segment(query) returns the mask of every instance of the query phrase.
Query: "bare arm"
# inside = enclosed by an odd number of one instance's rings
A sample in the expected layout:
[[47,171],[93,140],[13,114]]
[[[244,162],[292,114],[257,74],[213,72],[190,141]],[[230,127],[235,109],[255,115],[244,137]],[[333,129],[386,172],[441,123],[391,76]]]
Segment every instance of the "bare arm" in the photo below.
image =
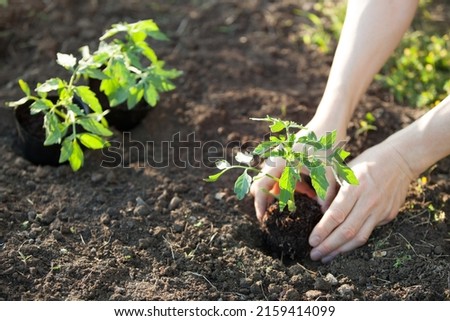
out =
[[[404,202],[411,180],[439,160],[450,154],[450,96],[409,126],[401,130],[381,143],[367,150],[349,164],[361,183],[357,186],[343,185],[310,236],[310,243],[313,247],[311,254],[312,259],[327,262],[333,259],[338,254],[349,251],[366,243],[375,226],[385,224],[395,218]],[[318,110],[318,122],[326,122],[334,118],[341,124],[347,124],[357,103],[375,74],[390,54],[411,21],[418,1],[359,0],[350,0],[345,24],[324,96]]]
[[345,132],[346,128],[359,101],[371,82],[374,76],[381,68],[398,44],[411,22],[417,7],[418,0],[349,0],[345,20],[326,87],[324,94],[313,121],[323,123],[334,123],[334,128]]
[[449,96],[438,105],[412,124],[388,138],[385,143],[390,145],[400,154],[407,164],[412,176],[416,177],[438,161],[450,154],[450,96]]
[[[305,127],[313,131],[319,136],[333,130],[337,130],[337,140],[345,140],[347,127],[356,106],[372,80],[397,45],[410,24],[417,7],[418,0],[349,0],[346,17],[341,35],[323,97],[313,118]],[[251,192],[254,196],[255,210],[258,218],[262,217],[267,205],[272,200],[264,190],[271,190],[274,186],[274,181],[262,175],[262,178],[252,183]],[[262,169],[263,173],[279,177],[285,165],[281,159],[275,159],[270,162],[276,166],[270,166],[266,163]],[[334,187],[331,183],[326,200],[322,205],[325,211],[328,207],[334,195]],[[332,173],[327,176],[332,178]]]

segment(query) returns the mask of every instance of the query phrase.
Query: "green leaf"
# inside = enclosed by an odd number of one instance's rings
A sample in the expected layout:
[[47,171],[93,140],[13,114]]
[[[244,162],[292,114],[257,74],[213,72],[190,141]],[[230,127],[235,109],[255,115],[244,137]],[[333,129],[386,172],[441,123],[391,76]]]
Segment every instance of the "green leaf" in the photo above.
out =
[[159,95],[155,87],[151,84],[146,84],[144,94],[145,101],[151,106],[153,107],[156,106],[157,103],[159,99]]
[[28,97],[24,97],[16,101],[12,102],[6,102],[6,106],[9,107],[17,107],[22,105],[28,102],[29,100],[29,98]]
[[307,136],[310,141],[317,141],[317,137],[315,133],[313,131],[309,131]]
[[40,100],[37,100],[33,103],[31,104],[30,109],[30,114],[33,115],[38,113],[44,111],[48,110],[53,107],[53,103],[50,100],[44,99]]
[[143,31],[135,31],[130,33],[131,39],[136,43],[145,41],[147,34]]
[[62,134],[60,123],[56,115],[52,113],[49,113],[44,116],[44,125],[46,132],[46,139],[44,143],[44,146],[52,145],[54,144],[61,143],[62,136],[63,132]]
[[376,120],[376,119],[372,113],[371,112],[367,112],[365,116],[365,118],[370,124],[375,122]]
[[107,96],[109,100],[111,106],[116,106],[122,103],[127,100],[128,96],[128,88],[135,85],[135,74],[129,72],[125,63],[121,60],[114,60],[110,67],[106,68],[103,72],[110,78],[102,80],[100,88]]
[[234,187],[234,191],[236,195],[239,200],[242,200],[245,196],[250,191],[250,187],[252,182],[252,178],[245,169],[244,173],[239,176],[236,181]]
[[337,136],[336,130],[329,132],[321,137],[319,141],[322,146],[323,144],[323,148],[326,150],[332,148],[336,140],[336,136]]
[[279,132],[285,129],[286,127],[286,123],[280,120],[275,120],[275,121],[270,127],[269,125],[271,132],[275,133],[278,132]]
[[334,157],[341,163],[350,155],[350,153],[346,151],[342,148],[337,148],[334,153]]
[[145,41],[141,41],[139,42],[135,42],[136,46],[137,46],[142,50],[142,54],[153,63],[159,62],[156,54],[154,50],[150,47],[148,45]]
[[91,133],[102,136],[110,136],[113,134],[110,130],[94,119],[90,118],[78,118],[76,122],[81,125],[84,129]]
[[72,141],[72,147],[73,149],[71,154],[69,158],[69,162],[71,167],[73,171],[77,171],[83,166],[84,160],[84,156],[83,152],[76,139]]
[[117,23],[119,24],[114,24],[107,30],[105,32],[100,39],[101,40],[103,41],[104,40],[115,35],[120,32],[127,32],[129,29],[129,25],[126,23]]
[[31,92],[29,87],[27,83],[21,79],[20,78],[18,82],[20,87],[27,97],[31,95],[30,94]]
[[333,163],[333,168],[335,171],[335,173],[339,179],[343,179],[344,180],[348,183],[352,185],[356,185],[360,184],[354,173],[348,166],[335,160]]
[[57,90],[63,87],[64,85],[63,81],[61,79],[57,78],[52,78],[50,79],[49,79],[42,84],[40,85],[36,88],[36,91],[40,93],[48,93],[48,92]]
[[63,67],[69,70],[73,69],[75,67],[77,63],[77,59],[71,54],[67,54],[57,53],[57,63]]
[[316,14],[312,13],[308,13],[307,16],[310,21],[316,26],[321,26],[322,24],[321,20]]
[[119,83],[114,79],[104,79],[101,83],[100,88],[101,92],[102,90],[108,98],[111,107],[116,106],[124,102],[127,98],[127,91],[126,89],[121,87]]
[[319,197],[323,200],[325,199],[327,190],[329,185],[329,184],[326,177],[326,170],[324,165],[321,165],[316,167],[310,168],[310,172],[311,182],[314,189]]
[[93,91],[87,86],[78,86],[76,87],[75,88],[75,93],[79,96],[81,100],[85,103],[96,113],[102,113],[102,110],[103,111],[98,99]]
[[150,31],[152,32],[148,32],[148,36],[156,40],[163,41],[168,41],[169,39],[163,32],[159,31]]
[[264,154],[272,148],[276,147],[278,144],[277,142],[267,141],[265,141],[256,146],[252,153],[255,155],[262,155]]
[[143,31],[147,33],[152,31],[156,31],[160,29],[159,28],[153,19],[147,19],[145,20],[141,20],[137,22],[133,23],[129,25],[132,30],[136,31],[138,30]]
[[107,142],[102,138],[100,136],[88,133],[81,133],[83,134],[78,134],[77,137],[84,146],[91,149],[100,149],[106,146]]
[[59,161],[59,163],[62,163],[68,160],[72,154],[73,152],[73,148],[72,141],[70,137],[68,137],[64,139],[62,143]]
[[135,107],[137,103],[139,103],[142,99],[144,95],[144,90],[135,86],[133,86],[129,88],[129,93],[127,101],[127,105],[128,109],[131,109]]
[[283,171],[281,176],[279,180],[279,186],[280,190],[279,201],[280,208],[281,210],[285,208],[289,201],[294,201],[294,194],[296,186],[298,179],[298,175],[293,167],[289,166],[286,166]]
[[67,109],[71,111],[77,116],[84,116],[85,114],[84,110],[81,109],[77,104],[71,103],[70,104],[66,104]]
[[84,70],[83,73],[84,74],[90,78],[95,79],[102,80],[110,78],[102,72],[102,71],[95,68],[88,68]]

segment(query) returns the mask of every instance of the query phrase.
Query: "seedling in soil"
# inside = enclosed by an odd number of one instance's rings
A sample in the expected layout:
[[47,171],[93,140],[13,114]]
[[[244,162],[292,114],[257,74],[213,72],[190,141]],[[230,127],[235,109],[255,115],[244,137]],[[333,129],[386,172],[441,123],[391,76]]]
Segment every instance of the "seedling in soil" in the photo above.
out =
[[128,109],[132,109],[144,99],[153,108],[160,99],[159,93],[174,90],[175,86],[172,81],[183,73],[175,69],[166,69],[164,60],[159,60],[154,50],[148,43],[148,38],[155,40],[164,41],[168,40],[167,36],[161,32],[157,24],[152,20],[143,20],[133,23],[120,23],[112,25],[101,38],[99,48],[91,55],[87,47],[82,48],[85,59],[95,62],[99,66],[97,76],[103,72],[104,77],[93,77],[101,80],[100,89],[108,97],[110,108],[126,102]]
[[393,266],[393,267],[397,268],[401,268],[403,266],[409,261],[412,259],[410,255],[408,254],[402,254],[402,255],[396,258],[394,263]]
[[364,119],[360,120],[359,123],[360,127],[357,130],[355,134],[357,136],[361,135],[362,134],[366,134],[370,131],[374,131],[378,129],[377,128],[374,124],[376,120],[376,119],[372,113],[368,112],[365,116]]
[[[244,170],[235,182],[234,188],[237,198],[241,200],[249,193],[252,182],[266,175],[278,184],[280,191],[279,195],[273,195],[277,201],[269,207],[262,219],[262,228],[271,249],[291,257],[300,257],[306,255],[309,250],[308,237],[314,227],[321,218],[322,213],[316,200],[311,199],[305,195],[296,193],[296,185],[303,180],[311,184],[319,198],[324,199],[329,185],[326,174],[326,167],[331,167],[337,182],[341,184],[345,181],[350,184],[359,184],[353,172],[343,161],[350,155],[341,147],[336,144],[336,130],[318,138],[315,133],[292,121],[285,121],[267,116],[266,118],[253,120],[269,122],[271,134],[270,139],[261,143],[250,153],[239,152],[234,159],[240,164],[234,165],[225,160],[219,160],[216,165],[220,171],[204,180],[210,182],[215,182],[225,173],[233,169]],[[260,175],[261,169],[250,165],[255,156],[266,160],[275,156],[284,159],[286,165],[280,177],[274,177],[267,174]],[[303,174],[309,172],[309,178]]]
[[[81,75],[93,68],[84,60],[79,61],[71,55],[58,53],[57,62],[72,73],[69,81],[58,78],[50,78],[43,83],[37,85],[32,94],[28,84],[24,80],[19,80],[19,85],[26,96],[17,101],[6,103],[11,107],[18,107],[29,103],[29,110],[31,115],[43,114],[43,126],[45,130],[45,140],[43,145],[48,146],[56,144],[61,144],[59,163],[68,161],[75,172],[84,164],[84,155],[81,144],[90,149],[100,149],[108,145],[105,137],[112,135],[104,118],[105,113],[94,93],[86,86],[76,85]],[[76,103],[77,99],[81,102]]]

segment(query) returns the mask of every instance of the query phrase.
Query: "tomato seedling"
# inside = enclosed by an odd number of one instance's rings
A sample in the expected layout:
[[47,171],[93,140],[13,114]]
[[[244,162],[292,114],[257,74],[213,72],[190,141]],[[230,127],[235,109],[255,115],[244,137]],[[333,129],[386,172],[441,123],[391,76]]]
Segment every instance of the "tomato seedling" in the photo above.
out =
[[90,149],[99,149],[109,145],[105,138],[112,135],[104,118],[105,113],[94,93],[87,86],[75,85],[81,76],[94,68],[85,60],[78,61],[73,55],[57,53],[57,63],[71,72],[69,81],[59,78],[51,78],[36,86],[33,93],[27,83],[21,79],[18,84],[26,96],[16,101],[7,103],[11,107],[18,107],[31,101],[29,108],[31,116],[42,112],[44,116],[43,126],[45,130],[45,140],[43,144],[47,146],[61,143],[59,162],[69,161],[71,168],[75,171],[79,170],[84,162],[84,155],[81,144]]
[[296,208],[294,198],[296,186],[302,179],[301,173],[305,170],[309,173],[312,186],[320,198],[324,200],[329,184],[326,175],[326,167],[331,167],[336,180],[340,183],[358,184],[358,180],[351,169],[343,162],[350,154],[340,146],[336,144],[336,131],[332,131],[319,138],[314,133],[303,126],[292,121],[286,121],[268,116],[264,118],[253,118],[253,120],[268,122],[271,133],[270,139],[261,143],[250,153],[239,152],[234,159],[240,164],[233,165],[224,159],[219,161],[215,164],[220,171],[204,180],[210,182],[215,182],[225,173],[232,169],[244,170],[234,183],[234,191],[239,199],[243,199],[249,192],[252,182],[262,177],[261,175],[250,175],[250,173],[261,174],[261,169],[250,165],[255,156],[268,160],[274,157],[281,157],[287,164],[279,178],[264,174],[278,183],[280,190],[279,195],[274,195],[279,201],[280,211],[287,207],[292,213]]

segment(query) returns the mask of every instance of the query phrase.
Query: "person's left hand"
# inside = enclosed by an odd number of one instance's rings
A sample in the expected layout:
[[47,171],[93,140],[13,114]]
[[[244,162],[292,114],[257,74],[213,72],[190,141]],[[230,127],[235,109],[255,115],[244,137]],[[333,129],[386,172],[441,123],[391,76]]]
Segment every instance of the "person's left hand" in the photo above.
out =
[[376,226],[386,224],[396,217],[400,208],[403,204],[411,181],[414,177],[408,165],[401,155],[388,143],[384,142],[369,149],[349,163],[359,181],[359,185],[351,185],[344,183],[340,188],[331,204],[310,235],[309,242],[313,248],[310,254],[312,260],[320,260],[324,263],[330,262],[337,255],[354,249],[366,243],[373,230]]

